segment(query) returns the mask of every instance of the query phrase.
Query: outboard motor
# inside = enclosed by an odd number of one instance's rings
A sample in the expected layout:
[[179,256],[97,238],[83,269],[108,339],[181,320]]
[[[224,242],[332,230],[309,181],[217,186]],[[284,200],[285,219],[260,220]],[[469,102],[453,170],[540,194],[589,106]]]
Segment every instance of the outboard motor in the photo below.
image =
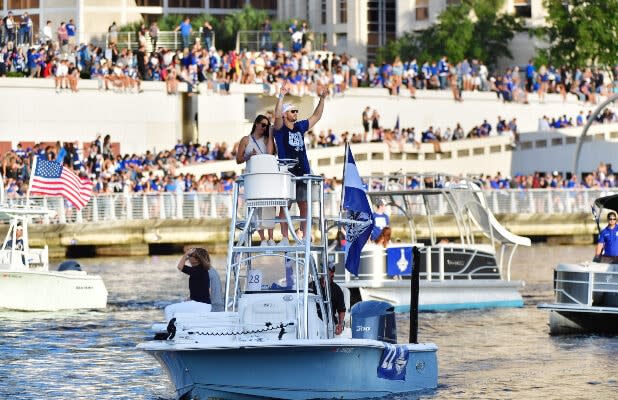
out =
[[397,343],[396,324],[394,308],[391,304],[385,302],[372,300],[370,301],[363,301],[356,304],[351,308],[351,316],[352,338],[377,340],[395,344]]
[[68,260],[63,262],[58,266],[58,270],[59,272],[66,271],[82,271],[81,266],[77,261],[72,260]]

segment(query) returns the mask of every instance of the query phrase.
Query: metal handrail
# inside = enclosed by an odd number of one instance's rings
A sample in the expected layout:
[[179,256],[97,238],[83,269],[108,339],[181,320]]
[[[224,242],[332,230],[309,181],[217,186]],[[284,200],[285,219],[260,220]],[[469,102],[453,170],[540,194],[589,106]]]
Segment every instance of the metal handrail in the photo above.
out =
[[[47,215],[38,219],[44,224],[61,223],[81,223],[108,220],[196,219],[201,218],[231,218],[232,195],[228,193],[200,193],[194,192],[184,193],[155,192],[157,193],[124,193],[102,194],[94,196],[82,210],[78,211],[60,197],[31,197],[31,204],[46,207],[53,211],[53,216]],[[608,190],[580,189],[533,189],[529,190],[506,189],[502,190],[484,190],[489,209],[498,214],[530,214],[559,215],[590,212],[590,203],[596,198],[614,193],[618,194],[618,189]],[[324,192],[324,205],[326,215],[335,216],[339,212],[339,192]],[[430,203],[432,216],[453,215],[453,211],[447,201],[438,196]],[[410,202],[410,212],[424,217],[427,213],[423,204]],[[8,205],[23,205],[26,197],[14,197],[8,196],[5,200]],[[395,207],[391,207],[390,212],[392,216],[403,215],[402,211]],[[413,195],[415,191],[410,191],[408,195]],[[550,198],[553,204],[548,204]]]
[[[284,48],[288,50],[292,48],[291,41],[291,34],[287,31],[274,31],[266,32],[259,30],[243,30],[237,32],[236,41],[236,51],[257,51],[264,50],[271,51],[275,50],[277,43],[280,42],[283,44]],[[307,40],[311,41],[310,51],[321,50],[326,40],[326,34],[319,32],[307,32]]]
[[[156,48],[182,49],[182,34],[178,31],[160,31],[156,43]],[[138,35],[136,32],[123,31],[115,33],[117,45],[122,48],[129,48],[136,51],[140,45]],[[145,35],[146,43],[146,51],[154,51],[154,43],[148,31]],[[201,41],[201,32],[193,32],[190,36],[191,43],[195,43],[198,39]],[[107,33],[104,38],[105,47],[108,47],[114,34],[110,33]],[[215,33],[212,31],[212,41],[211,46],[215,46]],[[204,47],[204,42],[200,44]]]

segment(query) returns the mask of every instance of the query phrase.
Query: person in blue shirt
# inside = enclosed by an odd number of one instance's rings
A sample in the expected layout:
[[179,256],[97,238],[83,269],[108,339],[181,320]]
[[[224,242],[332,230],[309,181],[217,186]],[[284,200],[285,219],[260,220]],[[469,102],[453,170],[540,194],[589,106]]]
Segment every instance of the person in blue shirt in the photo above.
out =
[[534,85],[536,70],[535,66],[533,64],[532,60],[529,60],[529,62],[526,68],[526,91],[528,92],[532,92]]
[[66,26],[67,33],[69,44],[74,45],[76,44],[76,27],[73,19],[70,19]]
[[[278,159],[293,159],[297,161],[295,165],[291,166],[289,170],[294,176],[302,176],[311,173],[309,162],[307,156],[304,138],[305,134],[309,130],[321,119],[324,108],[324,102],[328,92],[328,88],[323,88],[320,94],[320,100],[313,113],[308,119],[298,120],[299,111],[297,107],[289,103],[283,104],[283,99],[289,91],[289,84],[286,81],[281,88],[275,108],[274,137],[277,150]],[[301,219],[307,217],[306,182],[296,182],[296,199],[299,208]],[[288,238],[289,234],[287,223],[281,223],[281,230],[283,238],[279,245],[284,246],[290,245]],[[301,230],[306,234],[306,221],[301,221]],[[280,218],[284,218],[283,209],[281,209]]]
[[618,227],[616,224],[616,212],[609,212],[607,217],[608,219],[608,226],[600,232],[597,245],[595,249],[595,254],[594,261],[612,263],[618,260]]
[[380,236],[380,234],[384,228],[390,225],[390,220],[389,216],[385,212],[386,206],[386,202],[384,199],[380,199],[376,205],[376,210],[373,214],[374,222],[374,227],[370,237],[373,242]]
[[192,32],[192,27],[190,23],[190,18],[186,17],[182,23],[174,29],[176,30],[174,31],[179,31],[181,32],[183,51],[185,48],[189,48],[190,44],[190,36]]

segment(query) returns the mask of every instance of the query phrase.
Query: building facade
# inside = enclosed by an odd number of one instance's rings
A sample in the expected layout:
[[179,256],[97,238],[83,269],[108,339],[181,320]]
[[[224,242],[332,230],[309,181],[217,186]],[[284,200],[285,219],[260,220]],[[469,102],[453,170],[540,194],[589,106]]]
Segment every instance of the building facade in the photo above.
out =
[[147,23],[154,21],[164,15],[174,14],[189,15],[210,14],[216,16],[223,16],[239,10],[248,4],[256,8],[263,9],[273,15],[276,13],[278,0],[0,0],[0,16],[5,16],[10,10],[17,18],[26,10],[32,18],[35,37],[48,20],[52,21],[52,26],[58,27],[61,21],[67,22],[73,18],[77,27],[78,41],[83,42],[107,32],[109,26],[114,22],[119,26],[143,20]]
[[[364,61],[372,61],[375,57],[378,48],[382,47],[390,40],[400,36],[409,31],[418,31],[426,29],[436,22],[439,14],[449,5],[458,3],[462,0],[368,0],[364,1],[346,0],[289,0],[278,2],[278,17],[282,19],[295,18],[307,20],[314,31],[326,33],[330,49],[351,54]],[[541,0],[506,0],[503,11],[523,17],[526,28],[543,25],[546,14]],[[532,53],[526,50],[534,49],[526,32],[513,39],[512,50],[515,59],[527,59]]]
[[[33,20],[35,37],[48,19],[55,28],[60,22],[74,19],[78,32],[78,41],[84,42],[107,32],[109,26],[115,21],[119,26],[143,20],[147,23],[167,14],[196,15],[205,13],[217,16],[223,16],[239,10],[246,4],[265,11],[280,20],[295,19],[307,21],[312,30],[325,34],[329,49],[350,54],[365,62],[374,60],[378,49],[406,32],[423,30],[435,23],[440,13],[449,5],[458,3],[462,0],[0,0],[0,13],[3,17],[10,9],[16,17],[27,11]],[[503,11],[523,17],[526,27],[536,27],[544,24],[545,12],[541,0],[506,0]],[[526,32],[517,35],[510,46],[516,63],[525,62],[534,52],[534,47],[539,43],[532,43]]]

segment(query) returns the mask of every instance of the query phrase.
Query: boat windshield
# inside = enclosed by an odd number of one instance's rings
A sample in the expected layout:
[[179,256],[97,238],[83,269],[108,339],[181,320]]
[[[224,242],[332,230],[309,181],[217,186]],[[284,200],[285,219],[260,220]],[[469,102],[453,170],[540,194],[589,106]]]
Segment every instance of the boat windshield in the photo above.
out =
[[[303,290],[302,284],[299,288],[297,283],[304,281],[304,259],[300,253],[286,253],[284,254],[261,254],[246,258],[242,261],[243,265],[247,267],[246,279],[240,281],[240,286],[245,293],[266,292],[278,292],[287,291],[294,292]],[[311,271],[315,270],[315,262],[311,261],[312,266]]]

